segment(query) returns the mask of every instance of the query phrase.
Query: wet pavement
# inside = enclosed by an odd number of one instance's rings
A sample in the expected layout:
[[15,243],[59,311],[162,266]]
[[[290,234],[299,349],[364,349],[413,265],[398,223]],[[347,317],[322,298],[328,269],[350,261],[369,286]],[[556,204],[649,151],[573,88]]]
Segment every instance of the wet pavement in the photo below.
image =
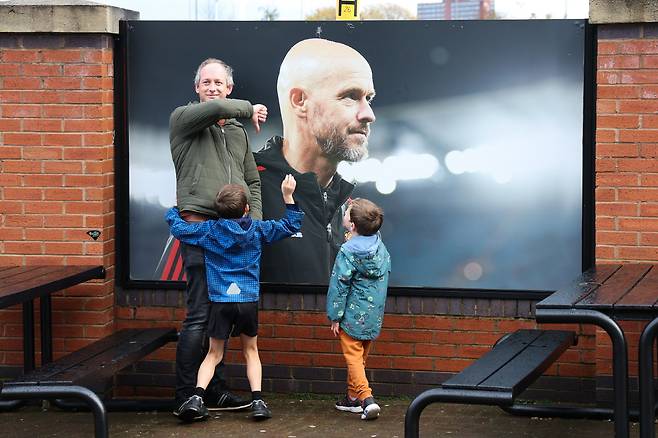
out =
[[[275,437],[292,438],[315,437],[361,437],[365,438],[384,437],[404,437],[404,415],[410,399],[402,398],[383,398],[378,400],[382,408],[382,415],[375,421],[361,421],[359,415],[336,411],[333,406],[334,399],[327,397],[309,397],[298,395],[265,394],[265,398],[273,413],[273,418],[263,422],[254,422],[249,418],[248,411],[215,413],[206,421],[190,424],[182,424],[168,412],[110,412],[108,418],[111,437]],[[613,423],[609,421],[573,419],[543,419],[512,416],[495,407],[451,404],[433,404],[425,409],[421,418],[421,437],[449,436],[454,437],[510,437],[554,438],[561,437],[597,438],[614,436]],[[93,437],[93,418],[91,413],[79,412],[64,412],[54,407],[43,409],[36,406],[29,406],[16,411],[0,413],[0,434],[3,438],[24,437]],[[639,436],[638,424],[631,423],[631,437]]]

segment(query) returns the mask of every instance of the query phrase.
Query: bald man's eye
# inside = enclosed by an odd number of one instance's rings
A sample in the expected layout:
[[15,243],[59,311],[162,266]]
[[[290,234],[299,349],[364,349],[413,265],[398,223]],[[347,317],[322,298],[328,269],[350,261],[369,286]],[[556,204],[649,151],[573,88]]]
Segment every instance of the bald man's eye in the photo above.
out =
[[347,99],[351,100],[356,101],[360,100],[361,96],[359,93],[355,92],[349,92],[342,96],[343,99]]
[[366,99],[369,104],[372,103],[375,97],[374,95],[370,95],[366,97]]

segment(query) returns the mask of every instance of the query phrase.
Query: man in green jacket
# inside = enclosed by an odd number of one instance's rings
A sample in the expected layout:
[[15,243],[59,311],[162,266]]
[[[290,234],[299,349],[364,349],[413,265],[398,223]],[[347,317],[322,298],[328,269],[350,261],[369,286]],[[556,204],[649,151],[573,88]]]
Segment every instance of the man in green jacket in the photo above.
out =
[[[244,127],[235,118],[250,119],[257,131],[267,117],[267,108],[260,104],[253,105],[246,100],[227,99],[233,88],[232,68],[221,60],[209,58],[198,67],[194,82],[199,101],[175,109],[170,116],[170,147],[176,174],[177,190],[177,204],[181,217],[188,222],[197,222],[216,218],[214,203],[218,191],[226,184],[239,184],[245,188],[253,219],[262,219],[261,206],[260,179]],[[176,409],[173,413],[185,422],[204,419],[207,415],[181,405],[194,393],[197,372],[205,354],[204,347],[207,342],[206,333],[209,305],[204,253],[202,248],[181,243],[180,249],[186,273],[186,302],[187,312],[179,336],[176,355]],[[225,382],[222,363],[218,366],[205,398],[205,403],[209,410],[241,409],[251,405],[228,391]]]

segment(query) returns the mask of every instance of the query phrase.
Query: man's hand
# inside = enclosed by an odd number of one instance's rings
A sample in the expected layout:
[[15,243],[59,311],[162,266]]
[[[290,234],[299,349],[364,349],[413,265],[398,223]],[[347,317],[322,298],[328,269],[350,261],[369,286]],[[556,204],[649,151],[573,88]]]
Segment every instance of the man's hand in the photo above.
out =
[[339,334],[340,330],[339,322],[337,321],[331,323],[331,330],[335,337],[336,335],[336,338]]
[[253,114],[251,119],[254,126],[257,132],[261,131],[260,130],[260,124],[265,122],[267,118],[267,109],[264,105],[260,104],[254,104],[253,107]]
[[284,202],[287,204],[294,204],[293,194],[295,190],[296,186],[296,180],[291,174],[287,174],[281,184],[281,189],[283,196]]

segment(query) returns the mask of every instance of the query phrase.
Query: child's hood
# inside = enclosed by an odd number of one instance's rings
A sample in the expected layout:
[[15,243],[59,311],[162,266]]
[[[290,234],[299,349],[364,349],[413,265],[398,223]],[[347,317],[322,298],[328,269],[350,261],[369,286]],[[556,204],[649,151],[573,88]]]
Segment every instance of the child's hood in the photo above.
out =
[[210,238],[215,241],[218,246],[225,248],[229,248],[234,246],[241,247],[253,240],[256,229],[251,218],[249,217],[244,217],[237,219],[218,219],[214,225],[215,226],[217,233],[210,233]]
[[363,276],[370,278],[377,278],[382,276],[389,270],[390,262],[389,256],[381,240],[379,233],[371,236],[354,236],[343,245],[343,249],[346,254],[349,261]]

